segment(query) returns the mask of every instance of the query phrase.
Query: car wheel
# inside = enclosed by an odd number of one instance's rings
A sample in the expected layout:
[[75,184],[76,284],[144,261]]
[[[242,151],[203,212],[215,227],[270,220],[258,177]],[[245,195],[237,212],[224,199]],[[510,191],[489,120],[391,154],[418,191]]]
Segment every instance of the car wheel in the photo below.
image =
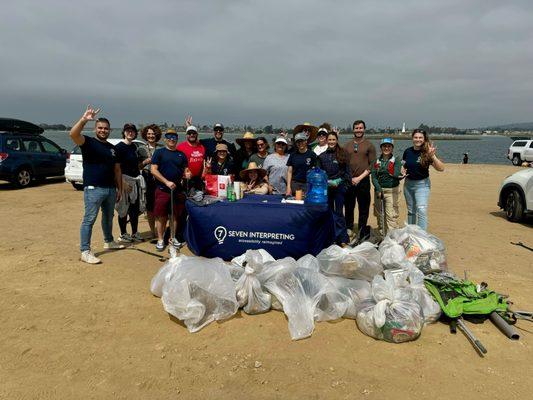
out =
[[523,207],[520,195],[517,190],[511,190],[507,195],[505,203],[505,210],[508,221],[517,222],[521,220],[523,216]]
[[75,182],[71,182],[72,185],[74,189],[75,189],[79,191],[83,190],[83,185]]
[[16,188],[24,188],[30,185],[30,184],[32,180],[32,174],[30,170],[26,167],[22,167],[15,173],[12,182]]
[[516,154],[515,154],[512,159],[512,164],[516,166],[520,166],[522,163],[522,159],[521,161],[520,155]]

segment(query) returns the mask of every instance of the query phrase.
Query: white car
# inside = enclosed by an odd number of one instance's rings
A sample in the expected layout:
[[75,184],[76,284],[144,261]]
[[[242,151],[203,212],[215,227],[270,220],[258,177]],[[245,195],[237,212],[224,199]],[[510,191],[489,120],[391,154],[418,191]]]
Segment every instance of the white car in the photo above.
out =
[[513,165],[517,166],[521,165],[523,161],[533,162],[533,140],[522,139],[524,140],[515,140],[511,145],[508,150],[507,158],[512,161]]
[[504,179],[500,191],[498,205],[501,209],[505,210],[508,221],[517,222],[523,219],[526,214],[533,214],[533,168],[526,168],[511,175]]
[[[66,162],[66,166],[64,171],[66,182],[71,183],[74,188],[78,190],[83,190],[83,161],[80,147],[76,145],[68,156]],[[111,138],[107,140],[112,144],[116,145],[122,141],[122,139]],[[134,140],[134,144],[138,147],[145,144],[142,140]]]

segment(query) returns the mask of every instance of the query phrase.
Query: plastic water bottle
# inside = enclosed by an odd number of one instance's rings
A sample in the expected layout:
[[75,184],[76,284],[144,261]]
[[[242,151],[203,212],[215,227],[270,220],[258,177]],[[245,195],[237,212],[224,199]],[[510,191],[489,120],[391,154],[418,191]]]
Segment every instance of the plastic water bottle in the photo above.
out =
[[305,203],[312,204],[327,204],[328,198],[327,200],[328,181],[326,172],[317,167],[315,167],[307,172],[307,191],[305,199]]

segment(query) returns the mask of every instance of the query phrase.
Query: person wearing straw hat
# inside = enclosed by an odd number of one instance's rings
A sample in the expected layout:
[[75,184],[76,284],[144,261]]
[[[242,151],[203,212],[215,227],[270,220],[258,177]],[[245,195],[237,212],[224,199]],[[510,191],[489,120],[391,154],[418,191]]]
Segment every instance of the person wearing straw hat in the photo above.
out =
[[257,194],[264,195],[269,193],[268,184],[265,179],[266,175],[266,170],[257,166],[254,162],[250,162],[247,169],[240,172],[240,176],[245,185],[243,185],[242,190],[244,194]]
[[[399,191],[400,180],[404,178],[402,171],[402,162],[393,156],[394,142],[392,138],[383,138],[380,144],[381,154],[377,160],[373,163],[371,170],[372,181],[374,188],[374,214],[378,221],[379,231],[383,237],[385,234],[385,223],[388,230],[399,228],[399,205],[400,189]],[[380,203],[384,201],[384,205],[383,210]]]
[[[297,134],[302,133],[306,136],[307,140],[307,144],[309,145],[314,142],[317,136],[318,130],[318,128],[307,122],[302,123],[304,124],[300,124],[295,127],[293,131],[293,138],[297,137],[296,136]],[[295,138],[294,140],[295,143]]]
[[240,176],[240,172],[247,168],[249,163],[250,158],[257,150],[256,143],[256,139],[253,133],[249,132],[245,132],[242,138],[237,138],[236,141],[240,147],[237,151],[235,155],[234,161],[234,165],[237,176]]
[[275,152],[267,156],[264,162],[263,167],[267,172],[268,181],[270,186],[270,192],[276,194],[286,194],[286,187],[287,169],[288,171],[287,163],[289,156],[287,153],[288,143],[285,137],[280,136],[276,139],[274,144]]
[[215,161],[210,157],[208,157],[205,163],[204,168],[204,175],[210,174],[217,175],[230,175],[234,174],[234,167],[231,159],[229,156],[228,146],[223,143],[216,144]]
[[296,150],[292,153],[290,155],[287,161],[288,170],[287,171],[287,182],[286,195],[294,195],[298,189],[305,193],[307,189],[307,172],[317,165],[317,157],[315,153],[307,147],[308,137],[303,131],[294,136]]

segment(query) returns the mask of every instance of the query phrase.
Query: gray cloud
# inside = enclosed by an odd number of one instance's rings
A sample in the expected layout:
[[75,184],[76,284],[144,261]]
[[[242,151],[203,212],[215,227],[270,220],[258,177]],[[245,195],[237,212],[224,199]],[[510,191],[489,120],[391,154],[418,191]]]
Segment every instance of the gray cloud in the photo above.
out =
[[99,104],[115,124],[131,121],[182,121],[184,114],[191,113],[196,121],[207,123],[220,120],[228,124],[238,123],[290,125],[303,121],[319,122],[327,120],[343,126],[356,118],[363,118],[372,126],[399,126],[405,121],[409,127],[423,123],[468,127],[531,120],[533,49],[532,6],[527,0],[504,3],[497,1],[335,1],[174,1],[166,0],[115,2],[9,0],[3,6],[3,22],[0,26],[0,42],[4,57],[0,64],[1,84],[0,106],[3,115],[23,118],[38,122],[73,122],[87,103]]

